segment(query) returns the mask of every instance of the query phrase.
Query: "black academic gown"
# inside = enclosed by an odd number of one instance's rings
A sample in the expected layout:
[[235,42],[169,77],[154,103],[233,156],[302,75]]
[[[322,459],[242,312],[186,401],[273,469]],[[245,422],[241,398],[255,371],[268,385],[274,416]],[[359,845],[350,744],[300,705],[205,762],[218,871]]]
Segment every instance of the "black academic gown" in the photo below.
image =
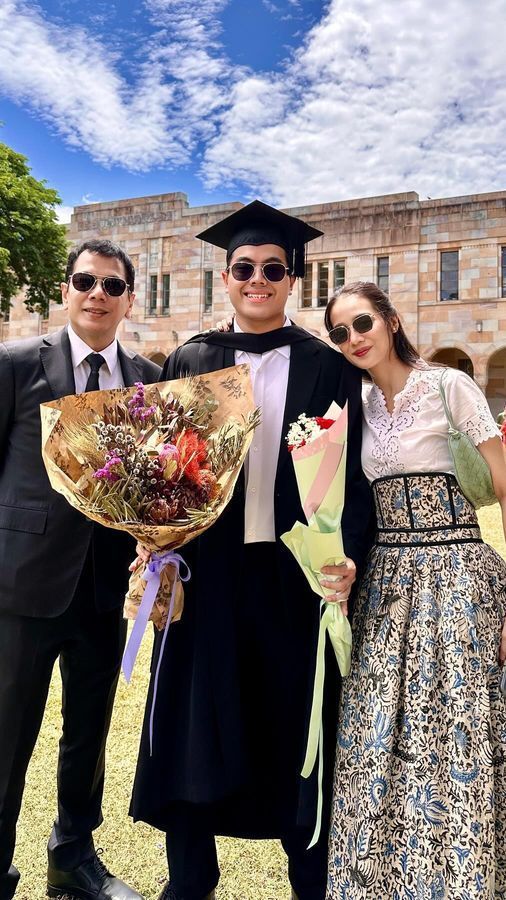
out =
[[[171,812],[178,800],[203,806],[213,833],[255,838],[278,837],[296,824],[314,826],[316,784],[300,778],[310,711],[320,604],[294,558],[278,537],[298,520],[305,521],[285,437],[290,424],[303,412],[310,416],[323,415],[332,401],[349,404],[349,424],[346,507],[342,522],[345,552],[361,566],[368,549],[372,499],[360,465],[361,437],[361,374],[319,339],[311,338],[292,345],[287,392],[277,470],[274,503],[277,542],[269,557],[271,569],[255,576],[259,598],[246,630],[241,613],[241,601],[249,587],[244,564],[244,479],[241,475],[230,503],[215,526],[183,548],[182,554],[193,573],[185,588],[185,607],[181,621],[171,624],[160,671],[155,711],[152,756],[149,747],[148,726],[153,686],[151,682],[130,814],[163,830],[170,828]],[[267,721],[277,722],[276,733],[255,736],[256,748],[267,748],[261,766],[251,753],[252,713],[244,699],[255,691],[254,653],[248,636],[254,632],[255,641],[264,633],[268,652],[277,654],[271,683],[256,700],[268,707]],[[204,343],[206,339],[185,344],[169,357],[161,374],[164,381],[191,373],[200,374],[234,365],[234,350]],[[337,666],[330,651],[325,708],[327,746],[326,781],[330,786],[339,682]],[[245,655],[252,659],[251,672],[245,672]],[[154,662],[161,642],[159,636],[155,642]]]

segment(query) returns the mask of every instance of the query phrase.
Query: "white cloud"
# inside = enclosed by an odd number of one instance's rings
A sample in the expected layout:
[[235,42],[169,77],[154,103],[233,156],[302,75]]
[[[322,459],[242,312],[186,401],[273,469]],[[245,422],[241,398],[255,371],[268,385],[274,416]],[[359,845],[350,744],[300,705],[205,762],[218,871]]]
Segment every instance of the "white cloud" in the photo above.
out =
[[262,0],[262,5],[266,8],[268,12],[275,14],[281,13],[281,7],[270,0]]
[[207,186],[250,184],[254,192],[281,204],[295,205],[408,190],[433,197],[503,188],[506,183],[506,120],[504,116],[506,97],[506,57],[498,34],[502,32],[504,0],[485,0],[479,6],[472,0],[451,0],[436,6],[420,0],[382,0],[332,0],[327,12],[281,75],[266,80],[259,92],[257,79],[245,78],[235,88],[219,134],[207,147],[202,170]]
[[156,19],[158,25],[172,28],[187,39],[204,39],[215,38],[219,33],[221,29],[218,16],[228,4],[229,0],[199,0],[198,5],[191,0],[145,0],[146,7]]
[[55,210],[58,222],[61,224],[68,224],[71,220],[71,216],[73,212],[73,206],[67,206],[61,205],[56,207],[55,206]]
[[104,202],[105,198],[96,197],[91,193],[88,192],[82,195],[81,200],[81,205],[86,205],[100,203]]
[[[19,0],[3,0],[0,10],[0,87],[11,99],[33,109],[72,146],[86,151],[96,161],[105,165],[118,164],[134,170],[145,170],[158,165],[180,165],[190,162],[192,147],[199,138],[213,134],[213,118],[227,98],[225,83],[231,75],[217,53],[216,39],[220,23],[214,18],[229,0],[204,0],[196,7],[185,0],[150,0],[149,11],[158,31],[146,42],[142,63],[135,63],[135,57],[113,51],[116,42],[100,38],[75,26],[60,27],[46,20],[34,5],[25,5]],[[133,83],[124,76],[134,72]]]
[[287,21],[293,19],[293,13],[286,13],[286,1],[293,10],[300,10],[300,0],[281,0],[277,3],[272,0],[262,0],[262,4],[267,10],[267,11],[280,17],[282,21]]
[[[207,188],[228,187],[241,196],[259,196],[286,206],[408,190],[432,197],[502,188],[506,183],[506,58],[502,45],[504,0],[447,0],[439,5],[422,0],[329,0],[319,23],[300,38],[301,44],[274,72],[257,72],[232,66],[222,46],[221,16],[230,0],[148,0],[136,9],[136,43],[121,28],[107,40],[78,27],[57,25],[22,0],[0,0],[0,88],[9,98],[32,109],[72,146],[83,150],[99,163],[137,170],[190,164],[197,151],[202,157],[201,176]],[[264,5],[303,15],[301,0],[262,0]]]

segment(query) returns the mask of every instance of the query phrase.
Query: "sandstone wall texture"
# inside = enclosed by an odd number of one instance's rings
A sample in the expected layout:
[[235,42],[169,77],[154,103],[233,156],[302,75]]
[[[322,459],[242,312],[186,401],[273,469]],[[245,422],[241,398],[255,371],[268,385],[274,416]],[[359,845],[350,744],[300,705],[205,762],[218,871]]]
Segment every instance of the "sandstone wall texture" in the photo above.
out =
[[[285,211],[303,217],[325,233],[308,247],[308,277],[296,283],[287,311],[295,321],[323,337],[323,309],[335,286],[355,280],[374,280],[386,288],[403,319],[408,334],[426,358],[437,359],[469,371],[485,392],[495,413],[506,403],[506,191],[425,201],[412,192],[293,208]],[[121,324],[119,337],[125,344],[158,361],[193,334],[207,328],[231,312],[220,274],[226,262],[223,252],[194,238],[197,233],[242,206],[239,202],[191,208],[184,193],[173,193],[76,207],[67,233],[72,243],[96,236],[108,237],[122,245],[132,258],[136,269],[136,304],[132,319]],[[26,312],[21,296],[14,301],[8,321],[0,322],[1,341],[55,330],[65,322],[65,312],[56,304],[51,307],[48,318]]]

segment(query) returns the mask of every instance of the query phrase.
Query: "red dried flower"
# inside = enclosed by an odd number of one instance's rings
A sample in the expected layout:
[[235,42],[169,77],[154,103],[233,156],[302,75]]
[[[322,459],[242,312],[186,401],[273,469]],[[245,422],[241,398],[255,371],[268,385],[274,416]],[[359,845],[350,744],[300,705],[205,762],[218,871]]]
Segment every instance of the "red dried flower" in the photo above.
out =
[[197,485],[201,485],[201,470],[209,468],[206,464],[207,454],[207,446],[206,441],[200,438],[196,432],[189,430],[185,430],[179,437],[176,442],[179,453],[178,468],[178,472],[186,477],[191,482]]
[[203,469],[200,473],[200,477],[199,498],[202,504],[206,504],[215,499],[219,492],[219,488],[216,476],[210,470]]
[[300,448],[306,445],[306,442],[303,438],[297,445],[293,444],[288,444],[288,448],[289,452],[292,452],[296,447]]
[[327,418],[317,416],[315,418],[318,425],[321,429],[326,430],[330,428],[334,423],[335,425],[335,420]]

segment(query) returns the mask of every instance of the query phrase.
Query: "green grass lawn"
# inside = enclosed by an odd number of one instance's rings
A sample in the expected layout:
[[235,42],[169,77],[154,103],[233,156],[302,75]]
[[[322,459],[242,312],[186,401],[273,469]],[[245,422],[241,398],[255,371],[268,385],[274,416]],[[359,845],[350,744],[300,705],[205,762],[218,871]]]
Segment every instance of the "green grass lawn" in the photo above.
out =
[[[166,878],[166,868],[163,835],[148,826],[132,823],[127,814],[147,685],[150,642],[146,636],[131,685],[127,686],[121,676],[108,746],[106,786],[104,801],[104,824],[96,834],[96,845],[104,848],[104,859],[111,870],[126,880],[149,900],[155,900]],[[17,896],[22,900],[42,900],[45,896],[46,845],[55,812],[55,784],[57,748],[60,731],[60,686],[59,673],[55,672],[41,734],[29,769],[22,813],[19,823],[15,862],[22,874]],[[289,897],[285,857],[277,842],[266,841],[260,842],[219,839],[219,855],[222,874],[218,895],[219,900],[284,900]],[[506,558],[506,547],[502,532],[499,505],[480,511],[480,520],[485,538]]]

